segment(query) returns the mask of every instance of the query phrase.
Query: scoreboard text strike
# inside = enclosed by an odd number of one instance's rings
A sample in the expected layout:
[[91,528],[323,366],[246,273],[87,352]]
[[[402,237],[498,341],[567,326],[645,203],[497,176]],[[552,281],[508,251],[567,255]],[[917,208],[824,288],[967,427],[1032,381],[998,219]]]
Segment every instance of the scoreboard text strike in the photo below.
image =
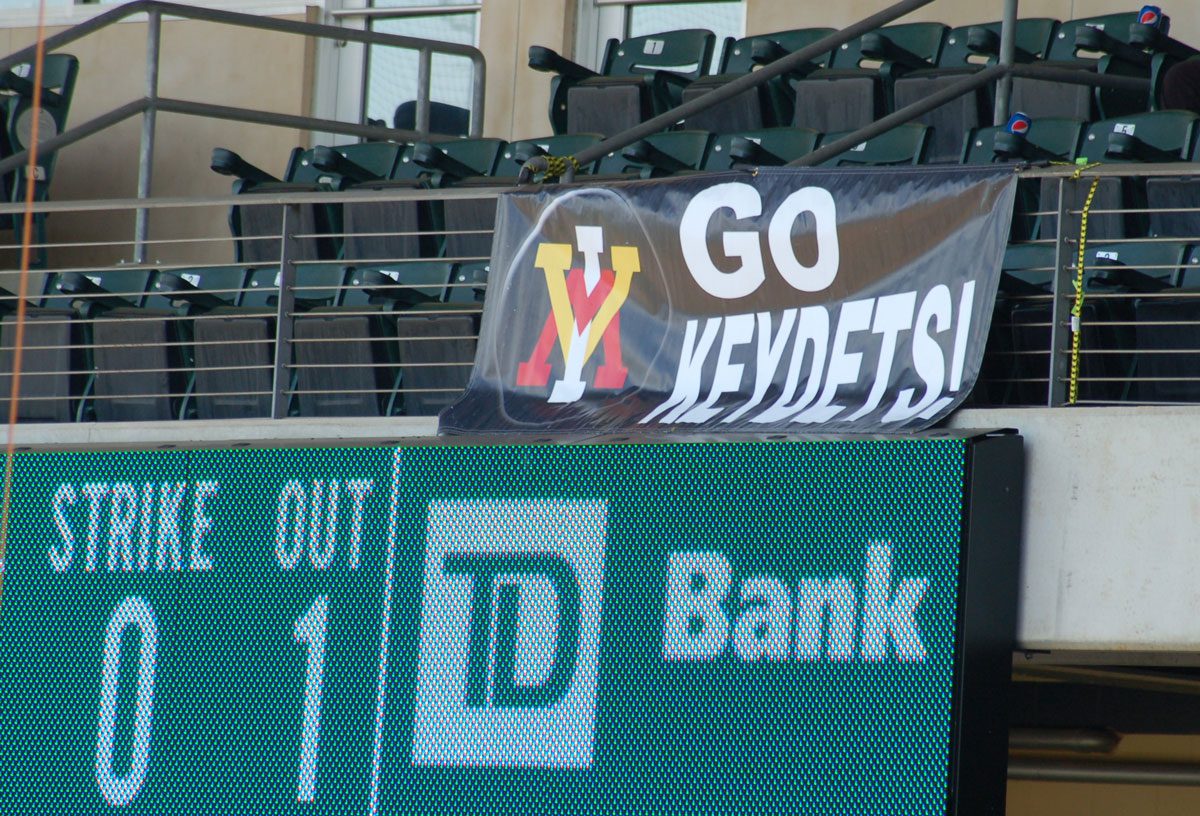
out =
[[366,449],[24,454],[17,457],[0,619],[1,813],[369,814],[602,814],[679,813],[937,814],[965,811],[971,796],[1003,795],[1004,732],[987,712],[1000,711],[1012,633],[1021,440],[1011,437],[664,445],[454,446]]

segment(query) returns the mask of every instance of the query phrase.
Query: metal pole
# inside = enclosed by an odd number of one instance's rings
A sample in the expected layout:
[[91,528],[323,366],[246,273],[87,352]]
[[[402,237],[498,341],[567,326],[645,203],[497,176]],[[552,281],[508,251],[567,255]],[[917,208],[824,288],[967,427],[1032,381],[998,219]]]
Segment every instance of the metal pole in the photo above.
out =
[[1200,766],[1193,764],[1140,763],[1130,762],[1087,762],[1012,758],[1008,764],[1008,779],[1049,782],[1076,782],[1080,783],[1200,787]]
[[1049,380],[1047,394],[1047,404],[1052,407],[1065,404],[1068,396],[1067,385],[1070,356],[1067,350],[1071,341],[1071,308],[1067,294],[1073,292],[1073,275],[1075,260],[1067,257],[1070,249],[1065,236],[1067,209],[1065,195],[1067,179],[1063,177],[1058,180],[1057,222],[1055,240],[1055,266],[1052,284],[1050,356],[1048,370]]
[[485,99],[486,65],[482,57],[472,58],[472,62],[474,70],[472,84],[472,113],[469,128],[469,133],[472,138],[480,138],[483,134],[484,103]]
[[[146,97],[147,105],[142,116],[142,129],[139,153],[138,200],[144,200],[151,196],[156,118],[156,104],[158,92],[158,78],[161,37],[161,12],[156,8],[151,8],[148,13],[146,68]],[[139,264],[146,263],[146,241],[148,233],[149,211],[140,207],[136,212],[134,262]]]
[[293,327],[292,316],[294,311],[295,263],[299,248],[295,234],[301,223],[299,205],[289,204],[284,207],[281,232],[281,253],[277,300],[276,329],[271,415],[275,419],[286,418],[290,392],[290,385]]
[[428,133],[430,129],[430,95],[431,73],[431,50],[423,47],[419,52],[417,83],[417,100],[414,129],[423,133]]
[[[1015,37],[1018,12],[1018,0],[1004,0],[999,59],[999,64],[1007,67],[1013,65],[1015,50]],[[1005,73],[997,83],[994,113],[994,126],[1004,126],[1010,115],[1010,102],[1012,82],[1011,74]]]

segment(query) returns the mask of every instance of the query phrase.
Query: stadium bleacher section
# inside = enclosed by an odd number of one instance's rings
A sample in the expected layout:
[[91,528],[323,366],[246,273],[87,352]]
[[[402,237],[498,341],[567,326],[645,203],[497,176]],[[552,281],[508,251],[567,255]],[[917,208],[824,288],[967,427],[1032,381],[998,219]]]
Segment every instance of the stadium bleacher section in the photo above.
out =
[[[574,162],[613,135],[820,42],[832,29],[804,28],[727,40],[710,75],[715,36],[699,28],[611,41],[596,72],[543,47],[530,50],[530,67],[553,74],[548,136],[510,142],[493,138],[465,138],[465,111],[434,104],[430,122],[443,133],[425,140],[295,148],[278,178],[223,148],[214,149],[211,169],[232,177],[240,202],[230,209],[232,264],[52,273],[28,318],[43,347],[26,361],[27,371],[44,367],[21,418],[26,421],[119,420],[268,416],[273,392],[289,393],[285,416],[429,415],[446,405],[466,383],[487,282],[496,189],[512,186],[531,158],[560,162],[536,178],[553,181],[566,167],[582,181],[608,182],[802,162],[820,148],[998,62],[1000,22],[952,27],[934,23],[900,23],[867,32],[754,88],[593,161]],[[1086,349],[1118,352],[1085,356],[1083,400],[1195,400],[1196,387],[1154,386],[1154,377],[1180,378],[1185,355],[1163,355],[1160,344],[1178,348],[1185,333],[1158,327],[1162,314],[1191,313],[1193,241],[1199,241],[1200,189],[1188,166],[1200,158],[1197,113],[1158,109],[1164,71],[1197,52],[1169,36],[1169,17],[1149,26],[1133,12],[1066,21],[1021,19],[1015,33],[1014,61],[1097,76],[1133,77],[1142,89],[1014,77],[1012,108],[1023,113],[1005,125],[989,125],[996,90],[992,82],[823,161],[825,166],[1011,163],[1022,168],[1080,163],[1131,172],[1078,179],[1055,175],[1022,179],[985,376],[974,397],[976,404],[1044,404],[1048,398],[1051,327],[1062,313],[1053,303],[1056,270],[1069,270],[1055,258],[1081,236],[1083,208],[1089,210],[1084,289],[1099,296],[1081,310]],[[56,54],[47,68],[47,108],[56,132],[63,129],[78,61]],[[9,153],[20,148],[29,83],[13,73],[5,106]],[[418,197],[338,198],[346,192],[422,192]],[[1142,177],[1137,167],[1178,163],[1179,174]],[[413,102],[396,109],[397,128],[415,122]],[[274,197],[291,193],[314,194],[302,203],[281,206]],[[38,197],[46,198],[54,155],[38,181]],[[20,177],[5,179],[10,196],[16,196]],[[10,336],[12,315],[4,315],[0,333]],[[291,357],[279,361],[278,342],[286,343]]]

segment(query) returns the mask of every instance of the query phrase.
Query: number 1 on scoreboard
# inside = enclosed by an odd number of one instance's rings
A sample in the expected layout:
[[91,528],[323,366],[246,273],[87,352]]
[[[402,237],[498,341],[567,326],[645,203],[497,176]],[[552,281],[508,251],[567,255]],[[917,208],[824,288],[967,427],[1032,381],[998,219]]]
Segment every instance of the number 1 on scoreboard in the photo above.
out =
[[297,794],[298,802],[310,802],[314,800],[321,714],[326,631],[328,612],[328,596],[320,595],[296,622],[294,634],[296,641],[307,645],[306,673]]

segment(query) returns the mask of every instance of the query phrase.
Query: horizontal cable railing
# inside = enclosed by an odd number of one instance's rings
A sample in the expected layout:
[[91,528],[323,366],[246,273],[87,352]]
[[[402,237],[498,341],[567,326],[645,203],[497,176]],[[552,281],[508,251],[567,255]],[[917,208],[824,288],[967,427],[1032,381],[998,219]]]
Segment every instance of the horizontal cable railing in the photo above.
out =
[[[272,230],[236,237],[213,230],[151,241],[152,261],[138,264],[119,263],[132,241],[46,242],[50,267],[30,273],[19,412],[23,422],[191,418],[433,415],[461,393],[471,370],[488,283],[489,229],[452,223],[436,231],[398,224],[397,229],[313,228],[304,211],[352,207],[449,206],[455,199],[493,199],[506,188],[474,188],[466,194],[424,189],[253,195],[255,210],[278,210]],[[1155,184],[1200,185],[1200,164],[1017,167],[1022,185],[1044,190],[1041,199],[1019,207],[979,383],[971,399],[974,405],[1023,405],[1200,403],[1200,208],[1177,196],[1180,206],[1156,200]],[[192,224],[222,224],[231,204],[247,205],[248,195],[181,201],[46,202],[34,208],[45,213],[106,210],[113,216],[129,215],[145,202],[164,219],[179,215]],[[0,268],[0,404],[10,394],[19,272]],[[1095,180],[1101,185],[1088,210],[1088,232],[1081,235],[1083,204]],[[453,240],[476,242],[473,246],[437,246]],[[1085,242],[1082,268],[1077,265],[1081,239]]]

